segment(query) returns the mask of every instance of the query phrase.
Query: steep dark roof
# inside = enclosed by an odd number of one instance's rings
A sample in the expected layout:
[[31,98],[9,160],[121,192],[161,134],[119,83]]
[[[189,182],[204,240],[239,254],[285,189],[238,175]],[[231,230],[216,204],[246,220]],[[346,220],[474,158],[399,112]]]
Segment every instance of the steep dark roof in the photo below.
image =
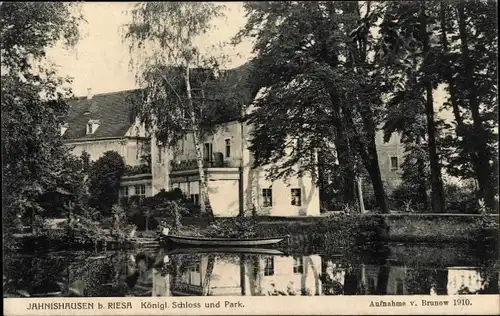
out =
[[255,97],[256,93],[252,89],[249,82],[249,76],[253,65],[252,62],[248,62],[240,66],[226,71],[228,75],[228,79],[231,83],[236,91],[238,92],[240,100],[243,104],[247,105],[252,102]]
[[[139,93],[141,89],[130,90],[94,95],[89,101],[86,96],[68,100],[69,110],[65,120],[69,127],[63,135],[64,139],[91,139],[107,137],[123,137],[133,124],[136,116],[133,103],[133,97]],[[226,70],[226,79],[235,93],[237,101],[232,106],[233,108],[226,109],[226,114],[216,123],[221,123],[228,122],[240,119],[242,105],[247,105],[252,102],[255,94],[248,85],[248,80],[249,70],[251,63],[247,63],[238,67]],[[86,127],[89,120],[99,120],[99,126],[93,134],[86,135]]]
[[[69,109],[65,121],[69,126],[63,136],[66,139],[89,139],[107,137],[123,137],[133,124],[135,119],[131,98],[139,90],[128,90],[124,91],[94,95],[89,101],[86,97],[79,97],[68,101]],[[93,134],[86,135],[86,127],[89,120],[99,120],[99,126]]]

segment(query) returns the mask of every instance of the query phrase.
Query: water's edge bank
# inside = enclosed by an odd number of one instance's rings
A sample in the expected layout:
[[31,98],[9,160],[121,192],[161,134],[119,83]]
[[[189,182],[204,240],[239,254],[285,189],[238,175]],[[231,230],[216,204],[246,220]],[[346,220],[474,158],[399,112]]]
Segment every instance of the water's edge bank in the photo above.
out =
[[[252,218],[255,222],[255,231],[256,237],[266,237],[290,234],[294,244],[313,243],[322,243],[327,238],[336,240],[338,246],[345,246],[348,241],[344,240],[351,238],[353,242],[360,246],[367,242],[385,242],[430,243],[443,242],[450,243],[477,242],[479,238],[498,244],[498,215],[487,215],[488,220],[496,222],[497,226],[484,228],[477,224],[477,221],[483,219],[482,215],[418,214],[372,214],[353,217],[338,217],[333,216],[309,217],[258,217]],[[18,238],[22,249],[62,249],[66,248],[91,249],[97,250],[106,249],[122,249],[159,247],[154,230],[147,232],[139,232],[140,237],[129,238],[118,240],[108,238],[89,244],[70,245],[58,240],[51,240],[44,237],[22,236]],[[202,232],[209,225],[205,218],[193,218],[187,217],[180,220],[188,235],[190,230]],[[221,226],[230,228],[234,226],[234,218],[215,218],[215,224]],[[165,217],[166,222],[172,224],[173,220]]]

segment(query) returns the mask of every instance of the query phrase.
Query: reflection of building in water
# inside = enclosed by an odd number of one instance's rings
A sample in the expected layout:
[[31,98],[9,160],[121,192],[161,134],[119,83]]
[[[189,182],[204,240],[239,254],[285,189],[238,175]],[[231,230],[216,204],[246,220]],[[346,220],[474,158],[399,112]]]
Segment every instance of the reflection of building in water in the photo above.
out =
[[[236,256],[228,258],[229,259],[217,257],[214,262],[211,273],[209,270],[209,256],[202,256],[189,263],[183,263],[183,268],[177,267],[178,275],[172,279],[171,293],[174,295],[202,295],[203,291],[203,282],[207,283],[209,295],[241,295],[242,289],[242,283],[240,279],[240,263],[241,259]],[[208,272],[209,278],[205,281]]]
[[320,275],[321,271],[321,257],[318,255],[310,255],[312,256],[280,257],[276,256],[270,257],[265,257],[260,260],[261,273],[259,278],[260,282],[259,287],[261,295],[321,295],[321,289]]
[[[321,284],[319,277],[321,266],[321,259],[318,255],[294,257],[268,256],[255,256],[244,255],[240,256],[232,256],[216,257],[211,274],[209,270],[209,257],[205,256],[191,263],[180,271],[179,275],[172,282],[171,295],[202,295],[204,284],[208,287],[205,291],[210,295],[220,296],[241,295],[257,296],[262,295],[297,295],[306,294],[313,295],[321,293]],[[159,277],[155,283],[164,284]],[[207,272],[210,275],[207,282]],[[158,296],[161,291],[157,290]]]
[[448,275],[447,294],[450,295],[462,294],[471,293],[475,293],[484,288],[484,280],[481,276],[479,271],[474,268],[462,267],[449,267],[448,270]]

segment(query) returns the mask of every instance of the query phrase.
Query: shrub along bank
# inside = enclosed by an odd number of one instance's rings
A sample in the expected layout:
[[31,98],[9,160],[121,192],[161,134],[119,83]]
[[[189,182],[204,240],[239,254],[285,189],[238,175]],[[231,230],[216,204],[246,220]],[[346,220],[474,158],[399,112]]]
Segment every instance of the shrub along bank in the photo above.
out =
[[[312,245],[323,244],[324,239],[337,246],[361,245],[376,241],[411,242],[458,242],[471,241],[488,242],[493,244],[498,243],[498,215],[484,214],[359,214],[349,214],[339,213],[321,217],[262,217],[234,218],[216,218],[214,223],[208,226],[206,220],[202,217],[188,217],[180,219],[183,227],[179,233],[187,235],[194,234],[198,235],[239,236],[257,236],[262,237],[282,235],[291,235],[292,239],[304,239]],[[171,219],[165,218],[168,223]]]

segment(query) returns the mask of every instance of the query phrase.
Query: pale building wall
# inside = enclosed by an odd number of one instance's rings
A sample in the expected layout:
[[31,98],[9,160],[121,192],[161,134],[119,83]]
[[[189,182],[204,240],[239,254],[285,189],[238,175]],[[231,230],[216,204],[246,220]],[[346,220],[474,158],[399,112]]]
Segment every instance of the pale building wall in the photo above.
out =
[[126,165],[136,166],[141,164],[142,146],[141,141],[138,142],[136,139],[106,139],[102,140],[89,140],[74,142],[68,142],[67,145],[72,148],[72,153],[77,156],[80,157],[85,150],[90,156],[91,161],[95,161],[102,157],[106,151],[114,151],[119,153],[123,158]]
[[[271,187],[271,183],[266,180],[265,173],[251,168],[253,161],[253,156],[248,149],[250,128],[235,121],[218,127],[214,133],[205,137],[203,143],[211,143],[213,156],[221,152],[226,167],[238,168],[243,165],[243,202],[246,214],[251,208],[252,195],[258,214],[278,216],[291,216],[310,215],[315,216],[320,214],[319,191],[310,177],[305,176],[300,179],[296,177],[292,177],[286,181],[280,180],[272,182],[272,207],[263,207],[262,189]],[[187,185],[188,180],[182,180],[183,184],[178,182],[178,175],[171,175],[171,161],[177,161],[196,160],[197,156],[192,134],[190,132],[174,149],[166,150],[158,147],[153,137],[151,146],[153,183],[153,195],[163,189],[169,190],[178,187],[187,195],[198,194],[201,202],[201,195],[199,189],[194,189],[192,185]],[[239,182],[235,179],[226,179],[215,178],[208,182],[210,200],[216,216],[234,216],[239,214]],[[300,189],[301,197],[301,206],[295,206],[291,204],[291,188]],[[230,147],[229,158],[226,151],[226,147],[229,142]],[[202,145],[202,153],[205,147]]]
[[[402,174],[401,164],[403,163],[405,155],[405,148],[401,142],[401,138],[399,134],[394,133],[390,139],[386,144],[383,137],[383,131],[377,131],[376,136],[376,141],[378,156],[379,163],[381,174],[384,181],[389,190],[391,190],[398,186],[401,182],[401,172]],[[391,166],[391,157],[397,157],[398,161],[398,168],[396,169]]]
[[[243,165],[243,204],[247,214],[251,208],[252,195],[254,197],[257,213],[262,215],[283,216],[301,216],[305,215],[316,216],[320,214],[319,197],[319,191],[309,176],[305,175],[301,178],[293,177],[286,180],[277,180],[271,183],[266,178],[265,172],[252,169],[253,156],[248,148],[250,144],[250,128],[238,122],[232,122],[218,128],[213,135],[205,137],[204,143],[211,143],[213,154],[221,152],[227,167],[235,168]],[[235,216],[240,213],[239,196],[239,186],[238,177],[234,178],[238,170],[234,169],[232,178],[228,178],[209,170],[208,175],[209,196],[215,216]],[[199,194],[199,185],[187,184],[192,181],[198,182],[200,179],[182,179],[179,175],[171,176],[164,168],[170,169],[170,161],[161,163],[156,160],[158,147],[152,145],[153,169],[153,188],[157,191],[159,187],[180,188],[186,195]],[[196,153],[192,134],[188,134],[171,152],[171,156],[175,161],[196,160]],[[271,188],[272,183],[272,207],[263,207],[262,188]],[[301,206],[292,205],[291,189],[300,189],[301,197]],[[227,140],[230,145],[230,152],[228,157],[226,151]]]
[[88,153],[91,161],[95,161],[102,157],[105,152],[110,151],[115,151],[119,153],[125,160],[126,152],[125,147],[120,139],[111,139],[109,140],[89,140],[74,142],[68,142],[67,145],[68,147],[72,148],[72,153],[76,156],[81,156],[84,151]]
[[224,217],[228,217],[237,216],[239,213],[239,180],[220,180],[216,181],[208,181],[209,198],[213,209],[215,216]]
[[[249,148],[251,140],[251,126],[244,126],[244,143],[243,160],[244,168],[243,172],[244,180],[243,184],[244,198],[244,204],[247,209],[251,209],[253,203],[256,206],[257,214],[261,215],[276,216],[320,216],[320,207],[319,190],[310,175],[305,174],[301,177],[293,176],[287,179],[278,179],[272,182],[266,179],[266,172],[262,170],[264,168],[252,169],[253,161],[253,156]],[[300,189],[301,199],[301,206],[292,205],[291,189]],[[263,189],[268,189],[272,188],[272,206],[268,207],[264,206]]]
[[[212,135],[209,135],[204,138],[203,143],[212,143],[212,153],[222,153],[225,161],[229,163],[233,166],[238,167],[242,156],[242,147],[241,124],[237,122],[231,122],[226,124],[219,126]],[[193,160],[197,158],[192,133],[188,133],[183,140],[179,142],[176,149],[172,151],[174,159],[179,161],[186,160]],[[226,157],[226,140],[229,140],[230,148],[230,156]]]
[[[230,172],[224,172],[225,169],[221,168],[213,168],[208,172],[207,179],[209,197],[215,216],[224,217],[228,217],[237,216],[239,213],[239,182],[237,169]],[[172,179],[171,189],[179,188],[187,197],[191,197],[191,195],[198,195],[198,200],[201,201],[201,197],[199,176],[196,173],[195,175],[185,176],[177,176]]]
[[210,293],[213,295],[241,295],[241,270],[240,264],[238,259],[232,256],[231,259],[236,259],[234,263],[223,258],[217,258],[213,268],[212,277],[210,283]]
[[[280,180],[270,181],[266,180],[264,176],[260,176],[256,188],[258,194],[256,195],[257,201],[257,212],[259,215],[278,216],[320,216],[319,196],[319,192],[312,179],[307,176],[303,176],[302,178],[292,177],[286,181]],[[272,188],[272,207],[264,207],[264,199],[262,191],[265,188]],[[301,206],[292,205],[292,189],[300,189],[301,199]]]
[[114,151],[119,153],[123,157],[125,164],[132,166],[136,166],[141,164],[141,157],[145,152],[146,148],[143,144],[148,140],[138,140],[137,137],[143,138],[147,136],[143,125],[137,120],[126,133],[123,138],[93,139],[84,139],[70,140],[66,143],[68,147],[72,148],[72,153],[77,156],[80,157],[85,150],[90,156],[91,161],[95,161],[102,157],[106,151]]

